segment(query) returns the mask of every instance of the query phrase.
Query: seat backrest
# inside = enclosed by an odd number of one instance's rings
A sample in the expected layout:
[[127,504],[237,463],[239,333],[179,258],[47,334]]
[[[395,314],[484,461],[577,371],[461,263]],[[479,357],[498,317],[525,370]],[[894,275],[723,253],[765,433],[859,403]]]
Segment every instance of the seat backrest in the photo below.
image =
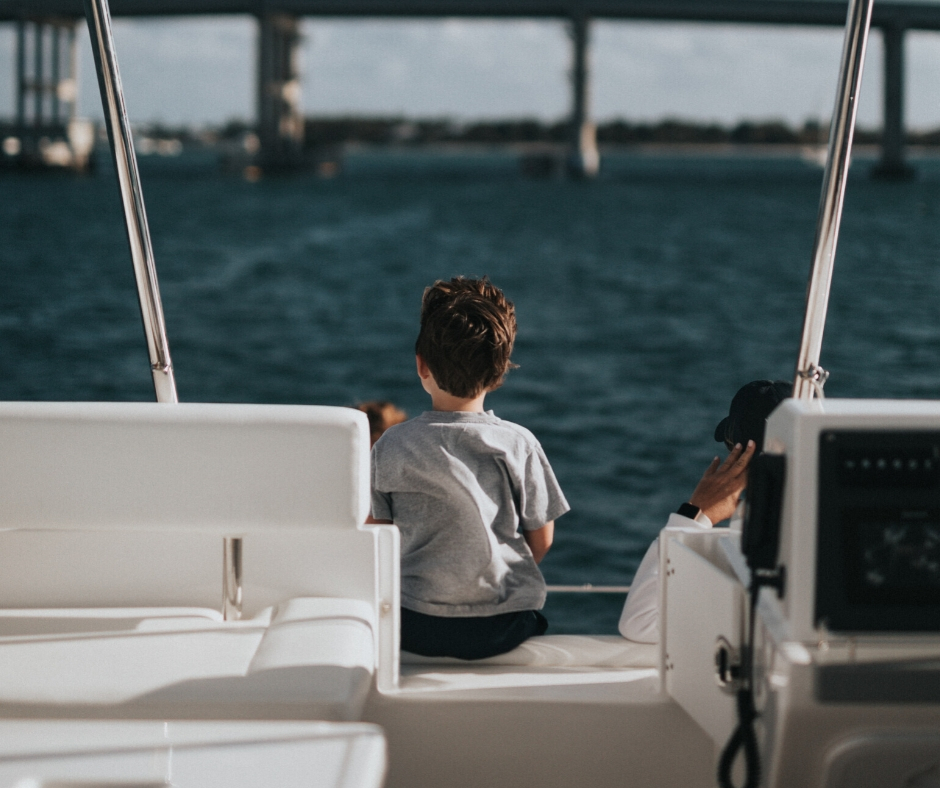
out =
[[365,415],[353,409],[336,407],[205,404],[103,403],[34,403],[0,402],[0,529],[153,530],[194,529],[234,535],[279,528],[359,528],[369,511],[369,428]]

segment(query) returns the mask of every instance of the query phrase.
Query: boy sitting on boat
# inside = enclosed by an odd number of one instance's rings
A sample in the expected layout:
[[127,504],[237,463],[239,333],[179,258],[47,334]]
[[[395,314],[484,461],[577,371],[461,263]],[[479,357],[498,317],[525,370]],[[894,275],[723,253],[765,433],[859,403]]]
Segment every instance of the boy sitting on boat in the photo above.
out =
[[[747,484],[747,469],[753,455],[763,443],[766,420],[777,405],[791,394],[792,384],[783,381],[757,380],[744,385],[733,397],[728,416],[717,425],[714,435],[716,441],[724,443],[729,450],[729,457],[721,465],[717,456],[707,469],[688,502],[683,503],[669,518],[667,526],[697,526],[708,528],[734,515],[741,494]],[[619,631],[625,637],[636,642],[655,643],[659,641],[659,537],[649,547],[636,573],[619,622]]]
[[514,305],[487,279],[456,278],[438,282],[424,291],[416,353],[417,373],[432,402],[432,409],[411,420],[391,427],[374,445],[372,456],[372,522],[394,523],[401,531],[401,649],[423,655],[478,659],[510,651],[531,636],[545,633],[547,622],[540,612],[546,597],[545,583],[537,565],[551,547],[555,519],[570,510],[538,440],[525,428],[500,419],[483,407],[486,394],[500,386],[509,368],[516,331]]

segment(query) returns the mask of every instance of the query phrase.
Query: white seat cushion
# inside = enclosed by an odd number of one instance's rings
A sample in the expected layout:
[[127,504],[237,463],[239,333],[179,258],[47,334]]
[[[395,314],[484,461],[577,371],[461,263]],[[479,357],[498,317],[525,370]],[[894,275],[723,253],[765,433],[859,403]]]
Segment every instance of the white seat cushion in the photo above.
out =
[[426,657],[402,651],[401,659],[402,665],[437,665],[460,664],[536,667],[655,667],[658,663],[658,646],[633,642],[618,636],[573,635],[545,635],[531,638],[512,651],[496,656],[471,662],[449,657]]
[[345,599],[301,598],[279,605],[248,669],[249,673],[285,667],[332,665],[350,668],[363,668],[371,675],[375,666],[375,651],[371,607],[362,601]]
[[375,672],[375,638],[370,605],[356,599],[294,599],[247,621],[223,622],[215,611],[166,609],[7,611],[0,611],[0,702],[24,709],[37,706],[97,708],[121,716],[196,718],[261,718],[350,720],[359,718]]
[[146,620],[135,616],[126,618],[78,616],[74,618],[17,618],[12,622],[22,627],[17,633],[0,637],[0,702],[9,704],[98,705],[131,703],[153,692],[185,681],[222,677],[240,677],[246,673],[264,633],[265,626],[249,622],[233,625],[211,619],[192,616],[154,619],[160,625],[149,627]]

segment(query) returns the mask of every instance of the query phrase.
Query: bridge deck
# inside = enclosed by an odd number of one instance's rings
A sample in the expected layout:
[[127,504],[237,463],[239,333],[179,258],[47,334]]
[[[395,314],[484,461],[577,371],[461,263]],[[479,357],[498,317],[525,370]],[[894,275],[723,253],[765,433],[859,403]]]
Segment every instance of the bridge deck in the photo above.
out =
[[[844,25],[847,4],[838,0],[110,0],[113,16],[160,16],[226,14],[259,14],[272,11],[282,11],[304,16],[368,17],[495,17],[560,18],[578,16],[597,18],[805,25]],[[940,3],[926,0],[877,0],[873,13],[873,25],[881,27],[897,26],[912,29],[940,29]],[[19,18],[57,15],[83,17],[83,0],[0,0],[0,21],[12,21]]]

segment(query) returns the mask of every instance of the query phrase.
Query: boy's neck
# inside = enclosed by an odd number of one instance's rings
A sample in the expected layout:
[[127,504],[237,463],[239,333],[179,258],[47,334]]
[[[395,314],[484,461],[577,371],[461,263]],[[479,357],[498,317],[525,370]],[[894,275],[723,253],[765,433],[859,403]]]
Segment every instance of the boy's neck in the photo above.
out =
[[450,394],[439,387],[427,364],[420,354],[416,354],[416,363],[418,375],[425,390],[431,397],[433,410],[447,412],[461,412],[484,413],[483,403],[488,390],[484,389],[479,395],[468,398],[463,398]]
[[439,390],[431,394],[433,410],[447,412],[463,412],[484,413],[484,400],[486,395],[485,391],[476,397],[472,398],[460,398]]

